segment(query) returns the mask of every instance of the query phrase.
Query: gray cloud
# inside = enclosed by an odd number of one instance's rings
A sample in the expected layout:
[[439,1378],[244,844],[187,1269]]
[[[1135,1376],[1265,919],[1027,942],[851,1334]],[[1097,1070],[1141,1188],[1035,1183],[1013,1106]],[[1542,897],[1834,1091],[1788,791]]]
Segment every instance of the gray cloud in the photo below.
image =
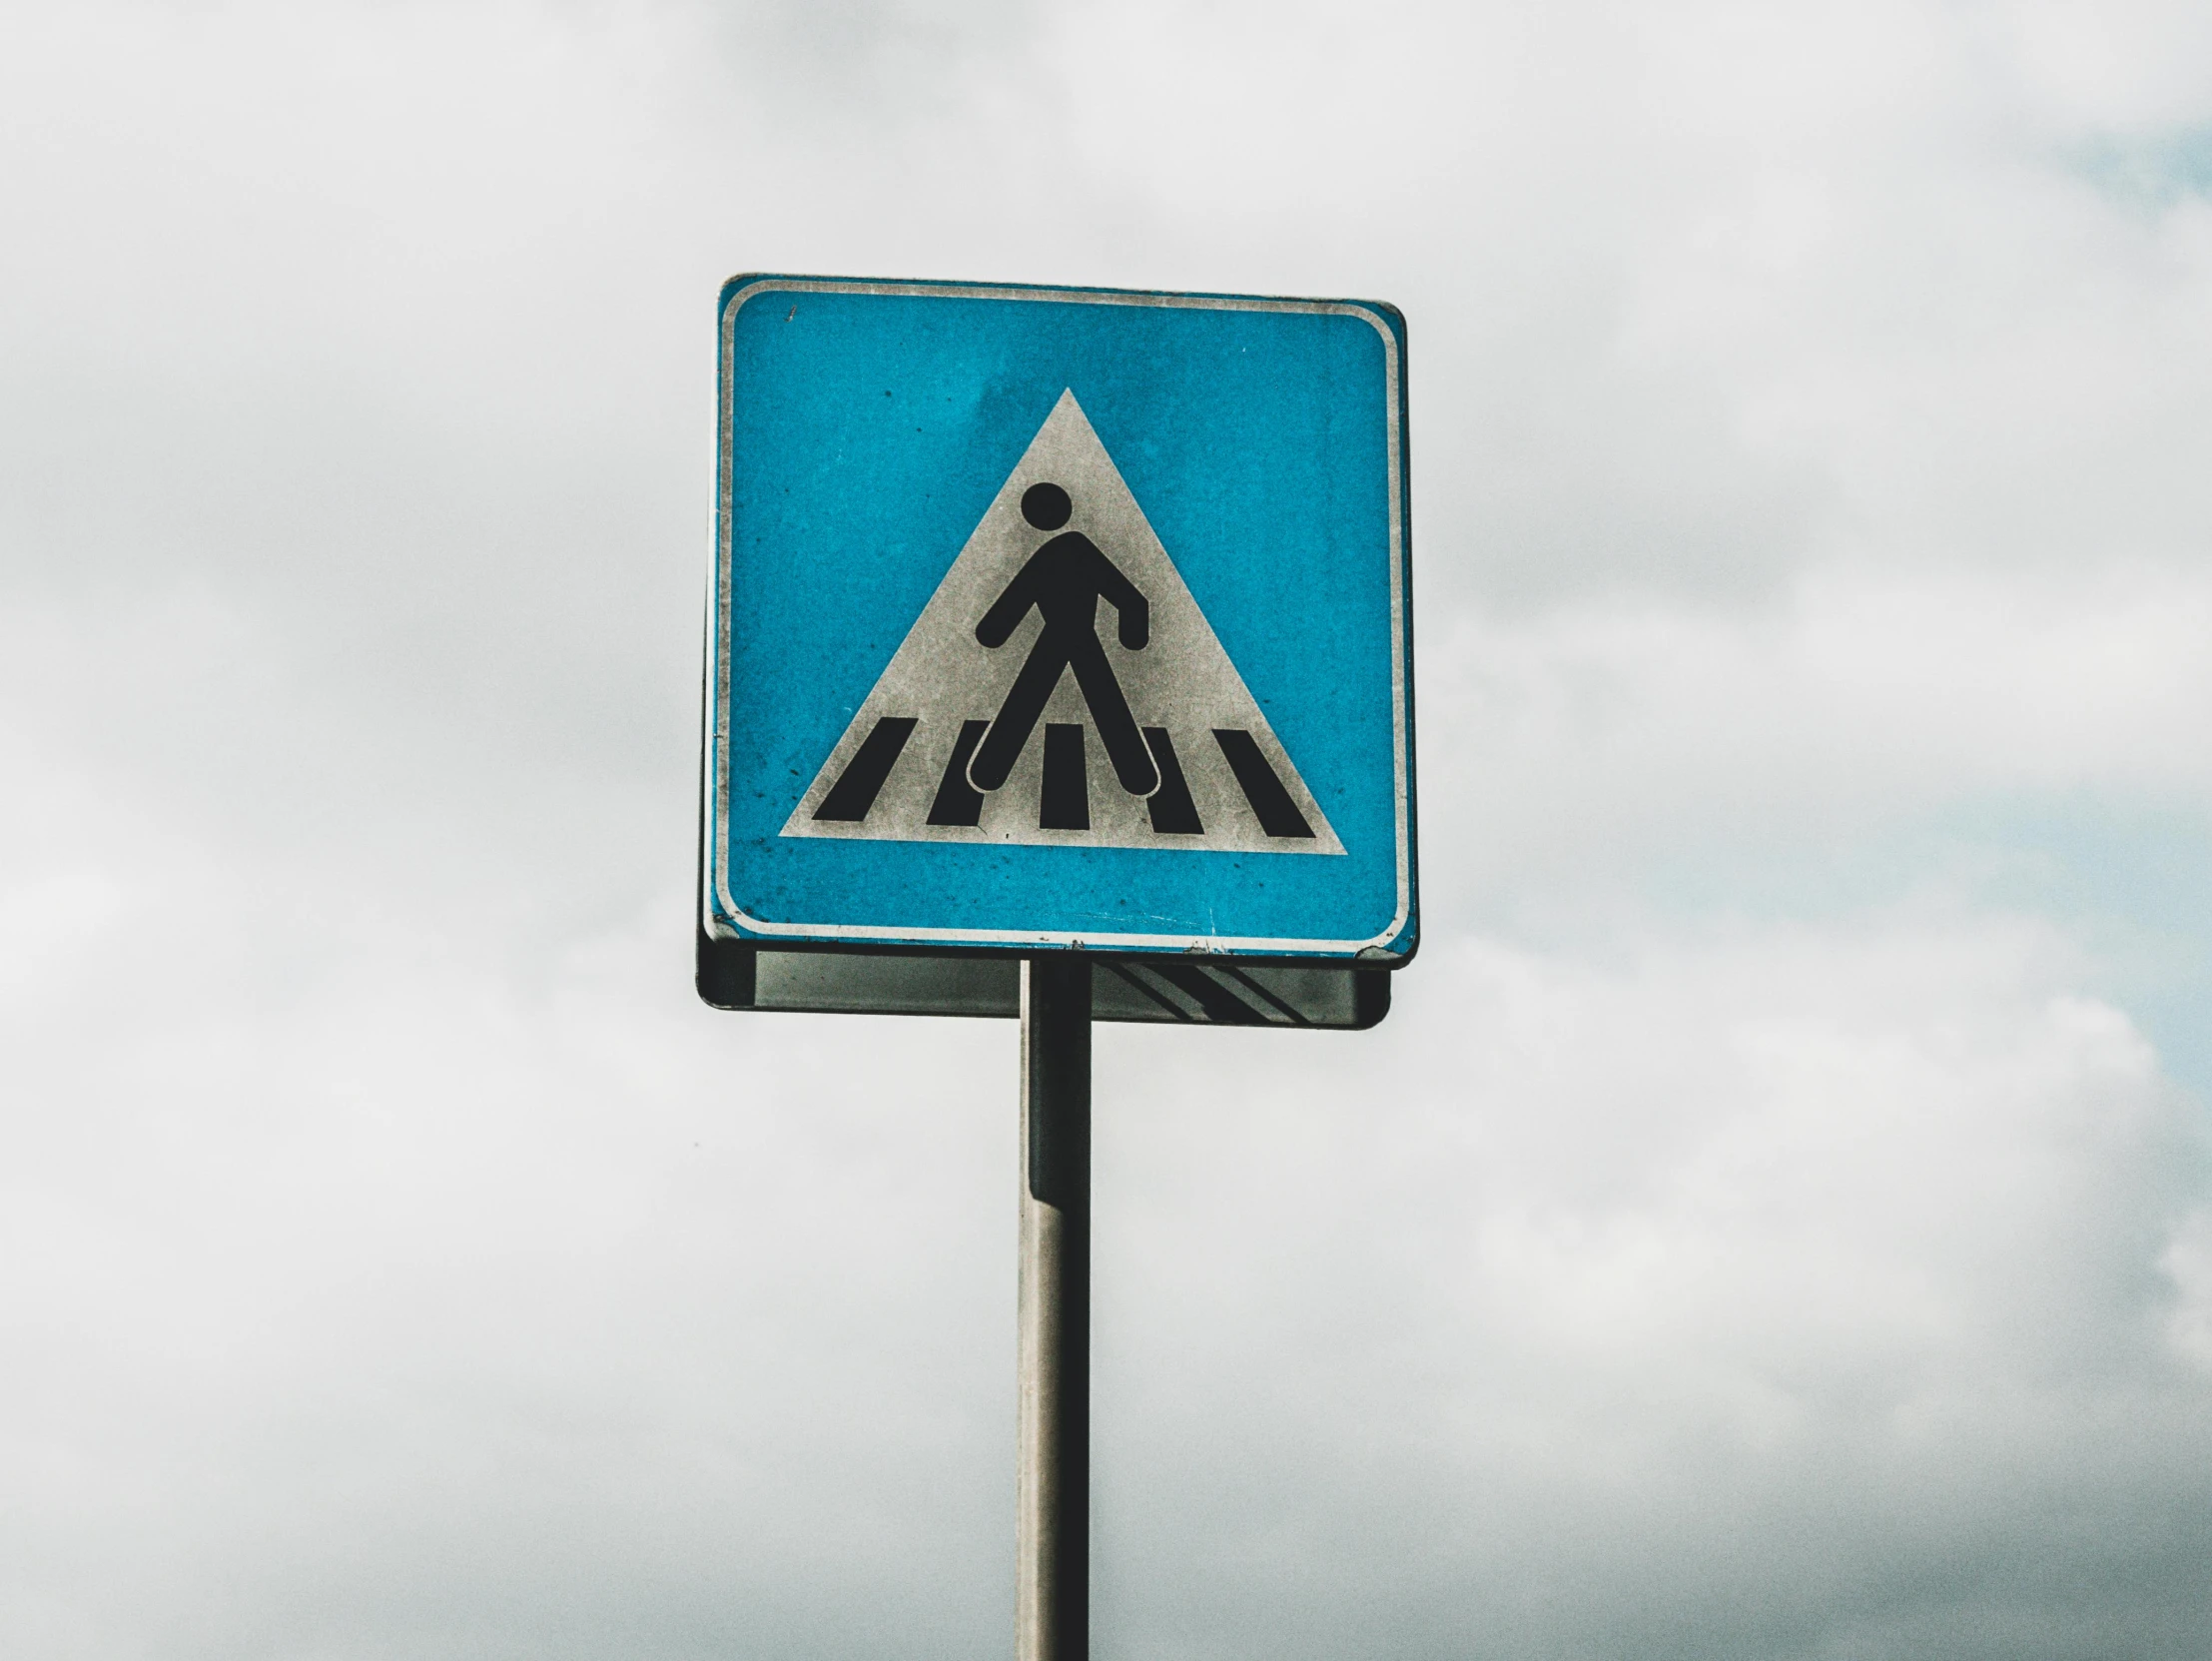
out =
[[1004,1643],[1011,1595],[1012,1037],[1007,1028],[713,1017],[689,999],[686,916],[716,281],[747,266],[1386,295],[1412,317],[1429,942],[1385,1028],[1359,1040],[1114,1032],[1101,1046],[1099,1633],[1103,1655],[2184,1656],[2200,1650],[2211,1280],[2200,1067],[2163,1011],[2202,1008],[2205,921],[2135,841],[2054,838],[2055,818],[2152,823],[2177,870],[2204,853],[2204,201],[2187,169],[2212,106],[2212,56],[2193,11],[1858,8],[1791,15],[1224,6],[189,8],[109,5],[12,17],[0,320],[0,1634],[10,1652],[73,1657],[969,1653]]

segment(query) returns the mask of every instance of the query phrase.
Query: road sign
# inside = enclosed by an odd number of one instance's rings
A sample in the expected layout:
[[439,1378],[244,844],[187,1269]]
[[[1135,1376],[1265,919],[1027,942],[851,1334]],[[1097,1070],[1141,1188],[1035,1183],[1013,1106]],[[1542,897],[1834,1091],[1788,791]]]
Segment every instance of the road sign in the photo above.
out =
[[780,948],[1207,954],[1389,968],[1410,958],[1417,937],[1403,320],[1378,303],[747,276],[721,297],[719,553],[713,594],[701,924],[708,941]]
[[726,286],[721,307],[719,521],[707,684],[698,991],[718,1008],[1021,1016],[1023,1033],[1016,1653],[1019,1661],[1081,1661],[1088,1655],[1091,1031],[1096,1019],[1356,1029],[1376,1023],[1417,940],[1403,319],[1373,303],[749,276]]

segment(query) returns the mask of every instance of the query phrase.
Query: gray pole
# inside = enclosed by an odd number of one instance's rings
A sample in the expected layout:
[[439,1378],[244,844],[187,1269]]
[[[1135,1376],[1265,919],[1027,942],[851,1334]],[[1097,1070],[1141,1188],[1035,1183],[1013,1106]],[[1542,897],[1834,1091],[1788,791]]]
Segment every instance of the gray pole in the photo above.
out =
[[1025,959],[1022,977],[1023,1090],[1022,1097],[1023,1186],[1020,1233],[1018,1552],[1017,1661],[1088,1661],[1091,1093],[1091,964],[1079,954],[1054,954]]

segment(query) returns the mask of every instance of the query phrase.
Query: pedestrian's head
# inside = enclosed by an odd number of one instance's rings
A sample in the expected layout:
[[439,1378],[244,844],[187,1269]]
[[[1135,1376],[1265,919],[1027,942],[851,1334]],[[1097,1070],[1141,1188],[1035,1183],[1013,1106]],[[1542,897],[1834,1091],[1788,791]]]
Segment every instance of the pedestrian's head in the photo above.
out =
[[1031,486],[1022,497],[1022,511],[1028,523],[1041,530],[1056,530],[1067,524],[1072,514],[1072,503],[1069,494],[1059,485],[1049,482],[1041,482]]

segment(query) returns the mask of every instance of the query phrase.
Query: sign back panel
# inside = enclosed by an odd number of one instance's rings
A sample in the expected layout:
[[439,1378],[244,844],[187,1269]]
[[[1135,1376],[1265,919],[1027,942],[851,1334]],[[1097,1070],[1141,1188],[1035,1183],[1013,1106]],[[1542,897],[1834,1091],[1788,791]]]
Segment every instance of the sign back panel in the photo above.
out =
[[708,692],[702,925],[709,938],[795,945],[1017,950],[1056,947],[1402,963],[1417,939],[1403,320],[1377,303],[750,276],[724,288],[721,315],[720,511]]

